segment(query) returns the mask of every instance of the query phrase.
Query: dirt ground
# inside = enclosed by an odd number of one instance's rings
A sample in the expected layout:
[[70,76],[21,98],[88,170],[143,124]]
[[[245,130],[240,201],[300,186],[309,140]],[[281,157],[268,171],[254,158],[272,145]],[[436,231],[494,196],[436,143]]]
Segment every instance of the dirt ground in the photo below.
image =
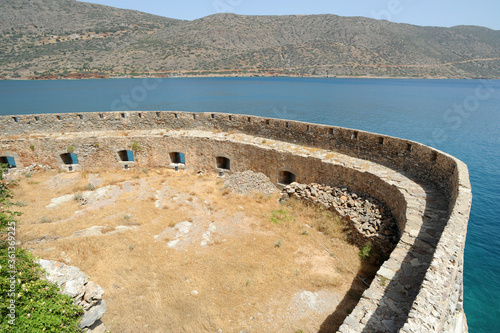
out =
[[[98,170],[71,173],[52,171],[41,171],[22,175],[13,190],[21,213],[19,230],[21,245],[43,259],[56,260],[78,267],[92,280],[104,288],[107,311],[102,319],[110,332],[334,332],[354,307],[365,287],[353,272],[368,278],[377,268],[358,257],[359,249],[347,242],[343,224],[337,216],[328,211],[292,200],[282,205],[278,204],[279,193],[268,195],[257,193],[245,196],[234,193],[223,186],[224,179],[210,173],[175,172],[168,169],[133,169],[129,170]],[[343,264],[325,250],[322,245],[335,254]]]

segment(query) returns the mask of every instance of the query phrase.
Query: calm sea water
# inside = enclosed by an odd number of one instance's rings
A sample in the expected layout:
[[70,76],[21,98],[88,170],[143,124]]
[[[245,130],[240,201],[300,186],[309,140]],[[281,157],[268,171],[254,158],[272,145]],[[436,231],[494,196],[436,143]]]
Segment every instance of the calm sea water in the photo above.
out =
[[461,159],[469,166],[474,198],[467,239],[465,257],[465,308],[471,332],[500,332],[500,119],[500,81],[462,80],[399,80],[272,78],[184,78],[180,79],[137,79],[58,81],[0,81],[0,115],[42,113],[83,112],[117,110],[161,110],[227,112],[298,120],[360,129],[415,140],[447,152]]

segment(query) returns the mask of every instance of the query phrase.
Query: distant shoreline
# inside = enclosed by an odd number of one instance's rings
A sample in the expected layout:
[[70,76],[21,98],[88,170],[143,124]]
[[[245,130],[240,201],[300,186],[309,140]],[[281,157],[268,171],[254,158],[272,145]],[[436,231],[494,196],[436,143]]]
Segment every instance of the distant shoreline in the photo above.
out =
[[317,79],[326,78],[351,79],[389,79],[422,80],[479,80],[483,79],[492,80],[500,80],[500,78],[468,77],[402,77],[380,76],[323,76],[315,75],[317,76],[309,75],[305,76],[295,75],[178,75],[166,76],[144,75],[125,75],[121,76],[95,77],[65,78],[67,77],[50,78],[36,78],[30,77],[8,78],[4,78],[0,77],[0,81],[53,81],[66,80],[70,81],[81,80],[103,80],[126,79],[149,79],[147,78],[156,79],[154,78],[163,79],[190,78],[319,78]]

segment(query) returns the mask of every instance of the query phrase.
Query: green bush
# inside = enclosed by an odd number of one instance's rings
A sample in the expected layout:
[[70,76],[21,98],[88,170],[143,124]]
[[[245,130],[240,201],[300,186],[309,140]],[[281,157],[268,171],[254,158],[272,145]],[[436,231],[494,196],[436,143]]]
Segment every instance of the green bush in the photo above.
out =
[[0,296],[0,332],[80,332],[78,325],[83,309],[73,304],[69,296],[59,294],[59,290],[57,286],[43,279],[44,275],[43,269],[35,262],[36,258],[28,251],[21,248],[16,248],[16,222],[15,217],[21,214],[10,210],[13,196],[9,188],[9,184],[2,178],[6,167],[0,164]]
[[[0,324],[0,332],[7,332],[15,331],[20,332],[79,332],[78,325],[83,310],[72,303],[72,299],[68,296],[59,294],[57,286],[43,279],[44,272],[36,262],[34,256],[29,252],[23,249],[16,249],[15,256],[15,265],[16,273],[12,274],[9,269],[9,264],[7,254],[7,249],[1,249],[0,266],[0,312],[2,320]],[[15,299],[15,317],[10,315],[11,299]],[[11,291],[11,283],[13,276],[15,280],[15,291]],[[10,297],[14,294],[14,298]]]
[[370,244],[366,244],[368,245],[363,246],[360,250],[358,254],[359,256],[362,260],[366,260],[370,258],[372,254],[372,245]]
[[131,146],[131,147],[134,152],[138,152],[142,150],[142,148],[139,142],[135,141],[134,141]]
[[[13,196],[9,188],[9,184],[3,178],[4,173],[7,168],[7,164],[0,164],[0,214],[0,231],[2,234],[2,236],[9,231],[8,228],[12,228],[15,224],[15,217],[20,215],[20,213],[13,211],[9,208],[13,206],[12,200]],[[6,246],[8,240],[4,239],[7,237],[0,237],[0,245],[2,248]]]

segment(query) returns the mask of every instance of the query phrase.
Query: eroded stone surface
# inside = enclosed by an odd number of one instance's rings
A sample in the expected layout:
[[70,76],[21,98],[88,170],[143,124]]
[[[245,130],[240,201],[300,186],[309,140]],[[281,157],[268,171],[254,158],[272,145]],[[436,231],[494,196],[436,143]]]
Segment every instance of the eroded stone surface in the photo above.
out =
[[[88,281],[86,275],[78,268],[73,266],[69,266],[59,262],[40,259],[38,262],[42,268],[47,272],[47,281],[57,284],[61,289],[61,293],[70,296],[75,304],[83,307],[84,312],[79,328],[89,328],[103,316],[106,310],[106,304],[102,297],[104,293],[103,289],[92,281]],[[87,332],[97,333],[105,331],[105,326],[101,323],[92,329],[87,329]]]

